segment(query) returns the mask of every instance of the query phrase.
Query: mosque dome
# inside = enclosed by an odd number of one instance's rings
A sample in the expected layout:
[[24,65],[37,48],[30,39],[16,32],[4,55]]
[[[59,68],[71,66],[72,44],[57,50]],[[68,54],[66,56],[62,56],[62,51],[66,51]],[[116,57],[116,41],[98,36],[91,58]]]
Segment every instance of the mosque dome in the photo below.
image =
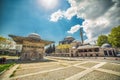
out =
[[40,35],[36,33],[32,33],[28,35],[28,37],[33,38],[40,39]]
[[71,36],[66,36],[66,38],[74,38]]
[[113,46],[109,45],[111,44],[105,43],[100,47],[103,48],[111,48]]
[[72,36],[67,36],[66,35],[65,40],[73,40],[71,41],[75,40]]

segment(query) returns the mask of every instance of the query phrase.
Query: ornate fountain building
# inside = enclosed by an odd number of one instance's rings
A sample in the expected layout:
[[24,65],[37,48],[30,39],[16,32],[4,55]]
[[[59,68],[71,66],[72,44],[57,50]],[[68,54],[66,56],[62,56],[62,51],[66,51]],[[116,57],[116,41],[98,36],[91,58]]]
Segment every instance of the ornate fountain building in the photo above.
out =
[[17,44],[21,44],[22,45],[22,49],[20,57],[21,60],[38,60],[43,59],[44,53],[45,53],[44,50],[45,52],[44,48],[45,46],[53,43],[53,41],[49,41],[43,40],[39,37],[41,36],[35,33],[32,33],[26,37],[17,36],[13,35],[9,35]]

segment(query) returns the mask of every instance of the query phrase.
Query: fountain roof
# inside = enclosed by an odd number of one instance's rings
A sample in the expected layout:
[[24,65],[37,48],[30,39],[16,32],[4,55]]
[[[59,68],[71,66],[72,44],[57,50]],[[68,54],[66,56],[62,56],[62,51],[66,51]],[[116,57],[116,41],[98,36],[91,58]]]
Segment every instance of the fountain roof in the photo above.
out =
[[51,41],[49,41],[41,39],[39,34],[33,33],[30,34],[26,37],[19,36],[13,35],[9,35],[9,37],[11,37],[15,42],[19,44],[23,44],[24,41],[28,41],[34,43],[45,43],[43,44],[47,45],[55,42]]

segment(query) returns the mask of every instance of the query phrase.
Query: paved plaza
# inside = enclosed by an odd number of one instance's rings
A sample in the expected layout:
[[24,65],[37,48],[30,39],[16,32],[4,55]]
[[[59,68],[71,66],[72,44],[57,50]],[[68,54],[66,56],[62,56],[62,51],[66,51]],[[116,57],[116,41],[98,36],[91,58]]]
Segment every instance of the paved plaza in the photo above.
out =
[[2,80],[120,80],[120,65],[119,63],[115,63],[107,61],[91,60],[79,60],[63,59],[51,57],[47,57],[45,58],[52,61],[35,62],[31,63],[25,63],[17,64],[9,70],[3,74],[0,78]]

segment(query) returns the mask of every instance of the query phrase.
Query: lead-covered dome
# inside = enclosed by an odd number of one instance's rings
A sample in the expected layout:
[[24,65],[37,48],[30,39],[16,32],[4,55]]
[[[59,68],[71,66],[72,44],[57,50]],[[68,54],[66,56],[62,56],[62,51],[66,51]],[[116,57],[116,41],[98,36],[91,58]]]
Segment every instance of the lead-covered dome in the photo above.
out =
[[71,41],[75,40],[72,36],[67,36],[63,39],[66,40],[73,40]]
[[33,38],[35,38],[40,39],[40,35],[36,33],[32,33],[28,35],[28,37]]
[[111,48],[113,46],[109,45],[111,44],[105,43],[100,47],[105,48]]

